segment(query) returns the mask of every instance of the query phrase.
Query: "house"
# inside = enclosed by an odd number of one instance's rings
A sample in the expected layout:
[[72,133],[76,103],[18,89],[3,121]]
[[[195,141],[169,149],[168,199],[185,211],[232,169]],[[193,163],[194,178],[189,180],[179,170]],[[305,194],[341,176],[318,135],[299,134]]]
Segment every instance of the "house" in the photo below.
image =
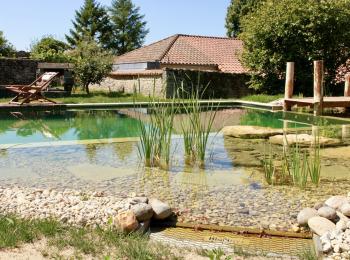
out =
[[136,91],[146,95],[150,93],[155,93],[160,96],[169,95],[169,90],[174,88],[173,78],[183,79],[185,74],[192,74],[191,78],[197,77],[199,71],[204,75],[201,79],[210,81],[213,89],[215,89],[216,96],[226,95],[224,96],[238,97],[246,94],[249,90],[246,85],[248,78],[247,70],[243,66],[239,58],[243,48],[243,44],[240,40],[231,38],[199,36],[178,34],[159,41],[124,54],[115,58],[113,66],[113,70],[105,81],[101,83],[101,87],[114,91],[121,91],[129,93]]

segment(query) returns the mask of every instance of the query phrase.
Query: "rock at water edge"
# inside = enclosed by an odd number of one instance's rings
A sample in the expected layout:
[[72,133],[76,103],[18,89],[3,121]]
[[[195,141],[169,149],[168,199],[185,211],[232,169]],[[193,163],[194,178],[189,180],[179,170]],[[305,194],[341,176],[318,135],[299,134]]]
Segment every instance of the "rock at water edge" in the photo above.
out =
[[324,206],[320,208],[319,208],[317,212],[320,217],[322,217],[326,218],[330,220],[334,220],[337,216],[335,209],[332,208],[328,206]]
[[143,222],[141,221],[146,221],[152,218],[153,214],[153,210],[151,206],[151,205],[145,203],[141,203],[132,206],[131,209],[135,214],[138,221]]
[[160,220],[168,218],[172,213],[171,209],[169,205],[157,199],[150,199],[149,202],[154,212],[153,218]]
[[335,225],[334,223],[327,219],[323,217],[316,216],[311,218],[308,221],[308,225],[311,230],[312,231],[316,234],[320,236],[324,235],[327,232],[334,230],[336,226]]
[[342,205],[348,202],[349,202],[348,198],[344,196],[333,196],[331,197],[325,201],[325,203],[326,205],[335,209],[340,209]]
[[299,225],[307,225],[309,219],[315,216],[317,216],[317,210],[316,210],[312,208],[304,208],[304,209],[300,211],[297,217],[297,221]]
[[129,211],[122,212],[118,214],[115,220],[117,228],[126,233],[130,233],[131,232],[136,231],[139,225],[138,221],[137,221],[135,213],[133,211],[129,210]]
[[251,126],[243,126],[237,125],[235,126],[227,126],[222,129],[223,135],[226,136],[245,139],[264,139],[274,135],[281,134],[284,132],[280,129],[275,129],[267,127]]

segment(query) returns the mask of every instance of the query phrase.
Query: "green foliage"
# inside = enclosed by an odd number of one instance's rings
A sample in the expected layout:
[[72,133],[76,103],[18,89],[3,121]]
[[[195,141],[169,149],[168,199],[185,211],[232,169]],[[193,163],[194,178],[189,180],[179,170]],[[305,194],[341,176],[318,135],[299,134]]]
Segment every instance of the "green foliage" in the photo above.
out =
[[77,48],[71,53],[74,65],[74,72],[78,82],[82,85],[83,89],[89,94],[89,84],[99,84],[108,74],[112,68],[112,55],[108,52],[104,51],[94,40],[78,42]]
[[[262,91],[267,91],[271,94],[282,91],[286,62],[293,60],[296,64],[296,85],[295,93],[312,94],[313,60],[324,60],[326,69],[326,86],[330,85],[335,76],[337,68],[349,58],[350,52],[350,32],[349,28],[350,14],[350,1],[346,0],[267,0],[254,11],[243,17],[241,21],[243,31],[239,36],[244,42],[245,50],[242,56],[244,64],[255,73],[251,81],[253,87]],[[330,88],[328,92],[334,91]]]
[[52,36],[44,36],[44,37],[37,41],[32,43],[31,48],[31,58],[32,58],[49,62],[66,62],[70,61],[70,60],[69,56],[64,52],[68,50],[68,45],[65,43],[56,39]]
[[0,57],[10,57],[14,56],[15,52],[16,52],[12,44],[8,42],[8,41],[5,37],[2,31],[0,31]]
[[72,47],[76,47],[81,41],[88,39],[92,39],[96,42],[103,47],[109,47],[110,42],[111,38],[111,25],[109,17],[106,10],[98,3],[94,0],[85,0],[84,5],[80,9],[76,11],[75,15],[75,19],[76,20],[72,21],[73,25],[73,29],[70,30],[70,35],[66,35],[66,40]]
[[[318,137],[315,137],[315,141],[311,145],[310,150],[302,149],[298,143],[293,146],[289,145],[285,139],[286,145],[283,149],[283,152],[279,159],[280,165],[276,162],[277,156],[274,157],[271,147],[268,156],[265,152],[262,162],[265,180],[270,185],[278,185],[291,184],[299,187],[303,189],[306,187],[309,178],[310,176],[311,183],[318,187],[321,177],[321,167],[320,146],[318,141]],[[295,140],[299,140],[297,136]]]
[[231,0],[231,2],[227,10],[226,18],[226,22],[225,26],[227,30],[227,36],[230,37],[237,37],[241,31],[241,18],[256,9],[259,3],[263,1],[264,0]]
[[120,55],[135,49],[141,47],[143,43],[145,38],[149,31],[146,27],[146,22],[142,19],[144,19],[144,15],[139,14],[140,8],[134,5],[131,0],[113,0],[111,8],[109,9],[112,26],[112,36],[110,48],[115,54]]

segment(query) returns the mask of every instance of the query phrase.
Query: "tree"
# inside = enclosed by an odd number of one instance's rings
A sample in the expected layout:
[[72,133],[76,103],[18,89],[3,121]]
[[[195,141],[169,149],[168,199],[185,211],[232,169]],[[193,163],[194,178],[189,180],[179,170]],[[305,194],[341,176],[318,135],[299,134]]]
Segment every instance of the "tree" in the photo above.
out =
[[14,56],[16,51],[15,50],[12,44],[8,42],[8,41],[3,34],[2,30],[1,32],[0,30],[0,57],[9,57]]
[[31,58],[37,59],[49,62],[67,62],[70,60],[68,56],[65,52],[69,49],[69,46],[65,43],[56,39],[52,36],[44,36],[39,40],[32,43],[31,48]]
[[87,38],[91,38],[93,39],[102,46],[107,48],[110,44],[111,38],[111,26],[107,12],[104,7],[100,6],[95,0],[85,0],[84,5],[80,9],[76,11],[75,15],[75,19],[72,23],[74,28],[70,30],[70,35],[66,35],[66,40],[72,47],[76,47],[78,43],[82,41]]
[[242,57],[244,63],[253,73],[252,84],[255,88],[271,92],[277,92],[281,90],[283,85],[282,80],[284,79],[286,62],[293,60],[296,64],[296,92],[307,94],[312,94],[312,72],[313,60],[324,60],[326,69],[326,86],[330,86],[331,82],[334,78],[338,67],[346,62],[350,55],[350,0],[267,0],[255,11],[245,16],[242,20],[242,27],[243,31],[240,37],[244,43],[244,51]]
[[241,26],[240,22],[242,17],[255,10],[260,2],[264,1],[262,0],[231,0],[231,2],[227,10],[226,18],[226,22],[225,26],[227,30],[227,36],[230,37],[237,37],[240,32],[241,34]]
[[128,52],[137,48],[141,47],[144,42],[144,40],[149,31],[146,27],[146,22],[142,19],[144,19],[144,15],[139,15],[140,9],[134,5],[131,0],[112,0],[112,6],[109,10],[112,23],[113,35],[112,41],[110,46],[114,53],[118,55]]
[[108,75],[112,68],[112,62],[113,56],[108,52],[107,52],[97,44],[94,40],[90,39],[91,40],[86,40],[79,43],[78,44],[75,50],[72,51],[72,55],[74,66],[74,73],[76,77],[78,82],[82,85],[83,89],[89,94],[89,84],[97,84],[101,83],[104,78]]

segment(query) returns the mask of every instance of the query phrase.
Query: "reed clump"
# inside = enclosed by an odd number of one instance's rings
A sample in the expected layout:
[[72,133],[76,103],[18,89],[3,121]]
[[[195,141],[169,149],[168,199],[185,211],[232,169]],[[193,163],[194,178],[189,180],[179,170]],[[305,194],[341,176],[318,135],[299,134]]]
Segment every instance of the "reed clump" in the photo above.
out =
[[174,119],[176,115],[181,113],[183,119],[180,123],[184,146],[185,163],[191,165],[198,163],[199,166],[204,167],[207,154],[207,148],[211,131],[217,112],[219,105],[207,100],[208,106],[204,107],[200,104],[209,82],[204,88],[200,83],[200,76],[198,76],[198,81],[196,85],[191,82],[190,91],[185,90],[183,81],[179,84],[175,81],[176,91],[171,99],[166,102],[162,102],[153,95],[149,97],[148,110],[149,119],[146,123],[139,116],[140,138],[140,143],[138,147],[139,155],[145,161],[145,166],[152,167],[159,167],[169,169],[171,163],[172,137],[174,130]]
[[304,149],[296,142],[295,147],[288,144],[284,147],[283,152],[281,156],[274,156],[271,147],[268,154],[265,153],[262,162],[265,181],[270,185],[290,185],[297,186],[304,189],[309,181],[314,185],[318,186],[321,179],[321,163],[319,138],[315,136],[315,140],[308,149]]

